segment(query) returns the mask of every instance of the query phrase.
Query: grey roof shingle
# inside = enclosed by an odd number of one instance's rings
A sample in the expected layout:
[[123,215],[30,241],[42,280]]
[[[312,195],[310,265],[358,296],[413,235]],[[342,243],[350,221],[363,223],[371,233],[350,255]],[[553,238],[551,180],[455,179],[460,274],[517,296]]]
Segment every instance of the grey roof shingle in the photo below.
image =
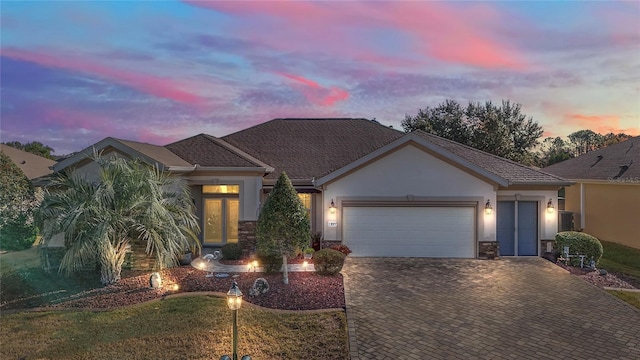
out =
[[52,173],[53,171],[49,168],[57,162],[22,150],[20,150],[4,144],[0,144],[0,151],[4,152],[24,173],[28,179],[32,180]]
[[640,135],[628,140],[593,151],[587,153],[580,156],[557,163],[544,168],[543,170],[550,173],[570,179],[579,180],[616,180],[621,181],[626,179],[638,183],[640,178]]
[[166,145],[165,147],[192,165],[215,167],[266,167],[267,165],[222,140],[206,134],[200,134],[195,136]]
[[500,177],[507,180],[514,185],[520,184],[525,185],[542,185],[546,184],[553,185],[571,184],[567,180],[559,176],[553,175],[501,157],[487,153],[471,147],[418,130],[414,132],[415,134],[463,159]]
[[166,148],[161,146],[121,139],[111,138],[115,141],[119,142],[128,147],[166,166],[189,166],[190,164]]
[[251,155],[275,167],[275,171],[266,178],[275,180],[281,171],[286,171],[291,180],[309,180],[323,176],[348,164],[403,136],[404,133],[387,127],[366,119],[275,119],[223,137],[223,140]]

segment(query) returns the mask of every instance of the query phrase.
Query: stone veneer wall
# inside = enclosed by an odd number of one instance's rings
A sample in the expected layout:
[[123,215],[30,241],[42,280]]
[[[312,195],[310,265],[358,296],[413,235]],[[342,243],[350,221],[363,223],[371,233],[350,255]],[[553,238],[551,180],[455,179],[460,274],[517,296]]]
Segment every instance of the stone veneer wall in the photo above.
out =
[[140,243],[131,244],[131,251],[126,255],[125,261],[123,265],[123,269],[140,270],[153,270],[155,265],[155,261],[154,257],[147,255],[146,250],[146,244],[141,242]]
[[257,221],[239,221],[238,226],[238,241],[242,249],[243,258],[248,258],[255,253],[256,247],[256,229]]
[[548,252],[547,249],[548,244],[550,244],[551,250],[552,253],[556,251],[556,244],[555,239],[542,239],[540,243],[540,256],[542,256],[546,253]]
[[499,259],[499,243],[496,241],[479,241],[479,251],[478,258],[485,259]]

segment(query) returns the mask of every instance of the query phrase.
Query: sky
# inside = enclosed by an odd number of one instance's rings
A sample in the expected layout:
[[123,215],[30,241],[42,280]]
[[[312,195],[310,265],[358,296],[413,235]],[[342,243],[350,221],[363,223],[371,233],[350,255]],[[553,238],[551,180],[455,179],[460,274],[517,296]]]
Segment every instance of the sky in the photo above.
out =
[[220,137],[275,118],[368,118],[400,130],[403,118],[452,98],[462,104],[490,101],[499,105],[504,99],[521,105],[521,111],[542,126],[546,136],[563,136],[586,128],[602,134],[613,132],[640,135],[640,1],[496,1],[153,1],[1,1],[0,8],[0,141],[40,142],[53,148],[58,156],[80,150],[109,136],[161,145],[202,133]]

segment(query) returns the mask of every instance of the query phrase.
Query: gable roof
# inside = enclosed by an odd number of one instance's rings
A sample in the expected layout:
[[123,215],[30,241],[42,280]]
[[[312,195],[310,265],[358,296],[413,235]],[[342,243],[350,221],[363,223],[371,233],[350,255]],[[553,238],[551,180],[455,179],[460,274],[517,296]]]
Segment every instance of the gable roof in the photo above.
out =
[[20,150],[4,144],[0,144],[0,151],[4,152],[24,173],[30,181],[32,180],[52,173],[51,167],[56,164],[56,161],[39,156],[22,150]]
[[177,167],[188,167],[192,165],[181,158],[164,147],[150,144],[108,137],[93,145],[56,164],[53,168],[56,172],[77,164],[90,157],[95,153],[111,148],[115,149],[134,158],[138,158],[150,164],[158,164],[164,168]]
[[281,171],[285,171],[292,181],[310,181],[328,174],[403,136],[404,133],[387,127],[367,119],[357,119],[343,118],[329,119],[311,118],[305,119],[299,118],[291,119],[278,118],[223,137],[224,141],[273,166],[276,170],[265,178],[276,180]]
[[447,162],[454,164],[487,181],[503,187],[514,185],[563,186],[573,184],[570,181],[526,166],[479,150],[423,131],[417,130],[404,136],[389,144],[324,177],[318,179],[317,185],[321,185],[341,176],[358,167],[392,150],[411,142],[421,146],[431,153]]
[[557,163],[544,168],[544,171],[570,179],[579,180],[598,180],[607,181],[616,180],[621,181],[627,179],[635,179],[637,184],[640,177],[640,135],[622,142],[589,152],[580,156]]
[[573,184],[564,178],[497,156],[451,140],[445,139],[419,130],[414,132],[421,137],[478,167],[483,169],[501,178],[508,180],[509,185],[556,185],[565,186]]
[[218,138],[204,134],[201,134],[164,146],[169,150],[184,160],[193,165],[197,165],[201,167],[229,167],[250,168],[254,167],[265,168],[267,172],[273,171],[272,167],[226,142]]

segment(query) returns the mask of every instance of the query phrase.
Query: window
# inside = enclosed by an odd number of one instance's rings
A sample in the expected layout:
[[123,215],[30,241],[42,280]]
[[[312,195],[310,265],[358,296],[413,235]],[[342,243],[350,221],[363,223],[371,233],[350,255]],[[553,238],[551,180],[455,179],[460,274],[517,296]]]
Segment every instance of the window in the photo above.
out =
[[557,201],[558,211],[564,211],[565,209],[565,189],[563,186],[558,192],[558,199]]
[[298,193],[297,195],[303,204],[306,210],[309,217],[311,224],[311,220],[312,198],[312,194],[308,193]]
[[203,185],[202,189],[202,193],[205,194],[239,194],[239,185]]

